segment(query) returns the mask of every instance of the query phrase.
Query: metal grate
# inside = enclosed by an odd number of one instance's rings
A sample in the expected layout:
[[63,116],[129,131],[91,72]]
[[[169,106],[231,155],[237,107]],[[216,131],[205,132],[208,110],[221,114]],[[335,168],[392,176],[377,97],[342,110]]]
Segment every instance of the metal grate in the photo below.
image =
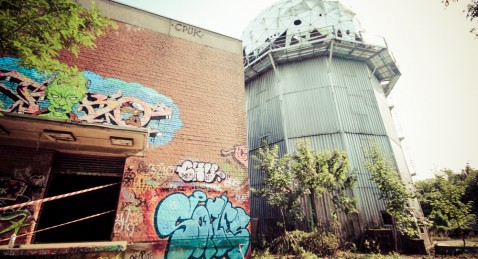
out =
[[57,153],[55,157],[55,162],[51,172],[54,174],[72,174],[76,175],[105,176],[122,177],[125,161],[125,157],[113,157],[91,156],[77,155],[61,153]]

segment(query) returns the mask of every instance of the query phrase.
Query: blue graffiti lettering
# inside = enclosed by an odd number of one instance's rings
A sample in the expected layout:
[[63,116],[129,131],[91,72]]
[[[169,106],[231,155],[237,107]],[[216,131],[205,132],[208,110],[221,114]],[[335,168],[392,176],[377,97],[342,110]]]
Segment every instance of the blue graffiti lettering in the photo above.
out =
[[155,226],[158,236],[162,238],[169,238],[168,250],[164,258],[241,258],[247,253],[250,241],[250,234],[247,228],[250,219],[245,210],[239,207],[232,207],[231,203],[225,195],[211,199],[203,191],[195,191],[192,195],[188,196],[182,193],[175,193],[171,194],[165,198],[158,204],[155,214]]

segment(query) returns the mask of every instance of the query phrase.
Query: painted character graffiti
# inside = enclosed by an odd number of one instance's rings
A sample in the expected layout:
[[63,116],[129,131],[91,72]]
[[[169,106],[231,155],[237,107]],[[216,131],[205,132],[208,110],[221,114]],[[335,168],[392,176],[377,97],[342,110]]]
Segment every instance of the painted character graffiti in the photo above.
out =
[[155,227],[158,235],[162,238],[169,238],[167,252],[164,258],[242,258],[247,253],[250,240],[250,234],[247,228],[250,218],[242,208],[238,207],[233,207],[231,203],[225,195],[213,198],[208,198],[204,192],[197,190],[189,196],[182,193],[175,193],[171,194],[165,198],[158,204],[155,214]]
[[80,74],[76,76],[70,80],[56,80],[50,85],[48,85],[45,91],[46,97],[50,104],[48,107],[41,110],[34,114],[37,115],[58,119],[63,119],[78,120],[76,114],[72,112],[73,106],[81,101],[85,97],[86,93],[89,83],[84,76]]
[[164,145],[171,141],[176,131],[182,127],[182,122],[179,116],[179,109],[170,98],[138,83],[129,83],[119,79],[111,78],[104,78],[94,72],[84,71],[74,76],[67,76],[59,74],[51,75],[32,69],[28,69],[19,65],[18,59],[3,56],[0,60],[0,98],[4,104],[0,111],[35,115],[58,119],[81,122],[107,124],[138,128],[148,128],[150,134],[148,140],[154,146]]

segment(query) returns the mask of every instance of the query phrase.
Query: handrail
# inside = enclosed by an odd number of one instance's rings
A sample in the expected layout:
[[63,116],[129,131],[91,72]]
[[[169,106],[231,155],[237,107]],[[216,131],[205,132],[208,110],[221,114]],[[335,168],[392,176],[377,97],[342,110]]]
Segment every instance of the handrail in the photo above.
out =
[[[261,45],[247,53],[245,53],[247,47],[244,48],[243,64],[245,68],[249,67],[261,59],[264,55],[276,50],[299,46],[303,46],[305,44],[314,44],[333,39],[359,44],[364,44],[367,46],[373,46],[383,48],[388,48],[387,42],[386,42],[384,37],[363,32],[356,33],[347,31],[344,32],[339,29],[337,29],[333,26],[326,26],[328,27],[317,28],[310,31],[305,31],[297,33],[292,33],[288,34],[285,32],[276,37],[270,37]],[[391,54],[392,59],[395,61],[393,55]]]

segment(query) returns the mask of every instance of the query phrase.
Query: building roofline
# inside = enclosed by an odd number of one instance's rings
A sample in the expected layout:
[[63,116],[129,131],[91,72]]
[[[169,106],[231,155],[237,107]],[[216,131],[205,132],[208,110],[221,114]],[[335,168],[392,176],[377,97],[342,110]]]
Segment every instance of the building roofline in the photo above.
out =
[[[134,7],[111,0],[95,0],[96,6],[100,9],[102,14],[110,19],[168,35],[172,37],[178,38],[217,49],[236,54],[242,54],[242,41],[238,39],[189,24]],[[76,0],[81,4],[87,8],[91,8],[91,0]]]

